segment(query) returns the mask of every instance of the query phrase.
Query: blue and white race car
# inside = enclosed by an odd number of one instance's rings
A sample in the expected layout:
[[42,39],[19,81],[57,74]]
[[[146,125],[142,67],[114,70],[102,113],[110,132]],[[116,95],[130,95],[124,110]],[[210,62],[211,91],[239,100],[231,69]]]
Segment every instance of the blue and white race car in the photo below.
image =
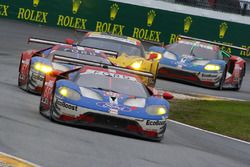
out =
[[220,43],[194,38],[183,36],[176,42],[165,47],[160,47],[154,46],[150,48],[150,51],[158,52],[162,53],[162,56],[158,70],[158,77],[170,79],[187,82],[197,85],[213,88],[221,89],[228,88],[236,90],[239,90],[241,87],[244,75],[245,75],[246,63],[241,57],[232,55],[220,49],[220,46],[233,48],[246,51],[246,49],[235,46],[231,46]]
[[155,89],[147,86],[141,81],[140,76],[148,76],[148,73],[136,71],[119,67],[115,67],[111,65],[104,65],[92,62],[87,62],[77,59],[70,58],[60,55],[56,55],[54,59],[61,61],[66,61],[72,63],[76,63],[84,65],[83,67],[65,72],[61,73],[54,71],[51,73],[46,75],[40,103],[40,113],[50,118],[51,120],[69,124],[104,128],[127,133],[148,139],[159,141],[163,138],[166,127],[166,120],[168,116],[170,108],[169,103],[166,99],[170,99],[174,97],[168,92],[161,92],[161,94]]

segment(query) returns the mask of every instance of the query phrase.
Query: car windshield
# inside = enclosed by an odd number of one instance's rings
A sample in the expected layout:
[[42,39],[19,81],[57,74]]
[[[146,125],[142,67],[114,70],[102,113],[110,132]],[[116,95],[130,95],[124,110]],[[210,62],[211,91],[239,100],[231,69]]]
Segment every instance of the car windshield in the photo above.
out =
[[[102,90],[115,92],[128,95],[145,98],[149,96],[149,92],[148,91],[142,83],[135,81],[134,81],[130,79],[125,79],[121,77],[127,77],[122,75],[116,75],[115,73],[115,77],[113,77],[109,76],[109,73],[104,74],[106,75],[92,74],[86,74],[82,73],[78,78],[77,83],[80,87],[93,88],[94,88]],[[136,78],[131,78],[134,79]]]
[[204,45],[192,43],[192,45],[183,43],[175,43],[171,45],[167,48],[167,50],[180,56],[185,55],[191,55],[196,57],[199,58],[211,60],[212,59],[218,59],[218,52],[214,50],[211,46]]
[[132,44],[120,41],[116,41],[111,39],[97,38],[85,38],[80,42],[80,46],[92,47],[95,48],[112,51],[118,52],[120,54],[125,53],[128,55],[139,56],[143,57],[144,55],[144,54],[143,50],[141,46],[139,46]]

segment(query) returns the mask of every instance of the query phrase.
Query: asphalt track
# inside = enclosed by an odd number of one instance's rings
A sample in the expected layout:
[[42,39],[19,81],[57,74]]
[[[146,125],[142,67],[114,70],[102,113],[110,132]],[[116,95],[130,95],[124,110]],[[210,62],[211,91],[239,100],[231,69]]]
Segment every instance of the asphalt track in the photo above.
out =
[[[69,166],[90,167],[167,167],[249,167],[250,163],[250,145],[213,135],[173,123],[169,123],[164,140],[160,143],[141,140],[126,136],[104,132],[66,126],[50,122],[38,113],[39,96],[29,94],[21,90],[17,86],[17,75],[20,53],[24,50],[31,48],[39,48],[43,46],[26,43],[28,37],[33,36],[51,39],[62,40],[66,37],[70,37],[75,38],[71,31],[65,30],[59,30],[51,28],[2,19],[0,19],[0,152],[11,154],[45,167],[65,167]],[[220,94],[234,96],[235,93],[230,91],[216,91],[163,81],[159,81],[157,86],[165,86],[172,89],[185,90],[191,90],[220,95]],[[241,97],[245,96],[249,99],[247,93],[249,86],[244,83],[242,91],[237,93]],[[249,70],[247,74],[249,78]]]

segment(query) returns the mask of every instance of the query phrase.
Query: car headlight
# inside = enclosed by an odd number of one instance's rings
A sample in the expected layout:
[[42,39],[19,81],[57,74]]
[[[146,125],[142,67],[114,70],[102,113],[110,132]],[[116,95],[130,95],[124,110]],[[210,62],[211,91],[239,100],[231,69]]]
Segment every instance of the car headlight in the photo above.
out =
[[204,69],[208,71],[216,71],[220,70],[220,66],[219,65],[211,64],[207,64]]
[[79,100],[80,98],[80,94],[74,90],[71,89],[66,87],[60,87],[58,90],[59,94],[62,96],[72,100]]
[[53,70],[52,67],[49,66],[41,63],[39,62],[38,62],[34,64],[34,69],[41,72],[46,73],[48,73],[52,71]]
[[130,65],[132,68],[133,69],[137,70],[140,69],[142,62],[143,61],[137,61],[135,62]]
[[98,100],[103,100],[103,97],[99,94],[94,91],[91,90],[86,88],[80,87],[80,88],[82,95],[82,96],[93,99]]
[[132,99],[128,99],[124,102],[124,106],[125,105],[132,107],[142,107],[140,108],[144,107],[146,102],[145,98],[130,98]]
[[167,112],[167,110],[165,106],[157,105],[154,105],[150,106],[146,108],[146,112],[151,115],[165,115]]

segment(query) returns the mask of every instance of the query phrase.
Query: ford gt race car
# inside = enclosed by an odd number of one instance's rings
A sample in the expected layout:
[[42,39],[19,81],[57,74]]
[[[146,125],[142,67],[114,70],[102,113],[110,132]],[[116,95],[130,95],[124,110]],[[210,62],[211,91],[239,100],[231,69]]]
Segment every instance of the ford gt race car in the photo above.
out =
[[151,47],[150,50],[162,53],[163,57],[161,58],[159,67],[158,72],[158,76],[164,78],[178,80],[183,81],[202,86],[207,87],[220,89],[227,88],[238,90],[241,88],[242,82],[245,75],[246,66],[246,62],[241,58],[237,56],[232,55],[220,49],[219,45],[220,46],[230,47],[236,49],[246,50],[246,49],[234,46],[231,46],[220,43],[208,41],[200,39],[183,36],[180,36],[178,41],[165,47],[161,47],[155,46]]
[[149,78],[143,77],[142,79],[147,85],[154,86],[156,79],[157,71],[159,63],[159,58],[161,58],[161,54],[153,52],[147,53],[146,53],[142,44],[139,40],[130,37],[113,35],[105,33],[97,32],[87,32],[84,37],[78,44],[78,45],[86,47],[96,48],[104,50],[109,50],[117,53],[117,55],[109,56],[109,60],[114,64],[121,67],[124,67],[136,70],[148,72],[152,73],[154,76],[154,78]]
[[45,49],[39,50],[30,50],[22,53],[19,68],[18,86],[30,92],[40,94],[44,80],[45,74],[50,72],[54,69],[62,71],[67,71],[76,67],[71,64],[66,63],[66,64],[59,63],[55,63],[53,59],[55,54],[62,54],[68,57],[75,57],[84,60],[99,62],[105,64],[111,64],[107,58],[107,54],[102,53],[105,52],[111,54],[116,54],[113,52],[93,49],[91,48],[87,48],[71,45],[70,46],[70,41],[66,40],[66,43],[62,43],[51,41],[44,40],[40,39],[30,38],[28,42],[33,42],[52,45],[54,46]]
[[80,68],[61,73],[56,71],[46,75],[40,103],[40,113],[50,118],[51,120],[72,125],[78,125],[103,128],[121,132],[123,132],[148,139],[159,141],[163,138],[166,127],[166,120],[168,117],[169,109],[169,103],[166,99],[171,99],[173,96],[167,92],[161,93],[161,94],[165,99],[161,98],[155,89],[146,86],[141,80],[139,76],[149,76],[149,74],[144,72],[140,72],[129,69],[96,63],[73,58],[69,58],[61,55],[56,55],[55,60],[62,62],[69,62],[85,66]]

